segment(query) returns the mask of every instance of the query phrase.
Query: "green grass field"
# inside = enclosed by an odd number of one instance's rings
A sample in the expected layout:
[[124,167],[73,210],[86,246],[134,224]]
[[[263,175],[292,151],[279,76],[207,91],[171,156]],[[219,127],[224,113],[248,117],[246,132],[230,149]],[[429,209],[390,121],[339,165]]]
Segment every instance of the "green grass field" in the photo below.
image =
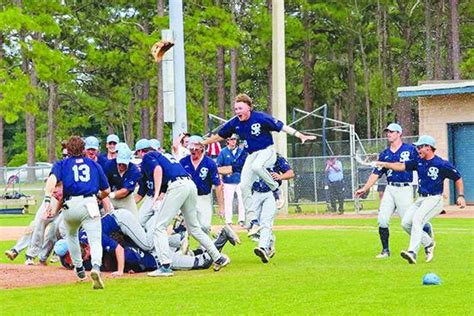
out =
[[[230,266],[217,273],[211,270],[178,272],[171,278],[149,278],[144,276],[128,279],[107,280],[105,291],[92,291],[90,283],[23,289],[1,290],[0,303],[2,315],[19,314],[77,314],[81,313],[116,314],[293,314],[371,315],[375,314],[396,315],[474,315],[474,220],[440,218],[433,220],[438,244],[433,262],[425,264],[424,255],[420,252],[418,265],[409,265],[398,255],[399,251],[407,247],[408,237],[399,227],[398,219],[394,219],[391,234],[392,258],[377,261],[374,257],[380,249],[375,219],[320,219],[302,220],[298,219],[278,220],[277,225],[320,225],[341,226],[331,230],[277,231],[277,254],[269,264],[263,265],[253,252],[254,243],[245,238],[239,247],[226,246],[225,251],[232,259]],[[424,286],[420,283],[427,272],[434,272],[440,276],[443,283],[439,286]],[[14,242],[0,242],[2,249],[10,247]],[[0,218],[0,224],[13,221]],[[7,263],[6,258],[2,257],[0,262]],[[23,263],[20,257],[15,263]]]

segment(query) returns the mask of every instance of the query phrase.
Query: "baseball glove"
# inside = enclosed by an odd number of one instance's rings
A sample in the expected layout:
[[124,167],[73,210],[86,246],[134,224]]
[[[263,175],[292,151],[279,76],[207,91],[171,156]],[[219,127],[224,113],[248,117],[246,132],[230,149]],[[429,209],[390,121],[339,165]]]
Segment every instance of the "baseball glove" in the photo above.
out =
[[160,41],[154,44],[151,49],[151,55],[155,58],[155,62],[159,63],[162,59],[164,55],[168,50],[174,46],[174,43],[170,41],[166,40],[160,40]]

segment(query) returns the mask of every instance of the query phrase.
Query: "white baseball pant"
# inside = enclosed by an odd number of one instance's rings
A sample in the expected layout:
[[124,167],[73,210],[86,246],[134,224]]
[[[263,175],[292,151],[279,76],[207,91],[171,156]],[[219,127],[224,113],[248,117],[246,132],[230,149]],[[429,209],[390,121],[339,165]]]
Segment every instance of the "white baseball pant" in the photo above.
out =
[[238,222],[245,220],[245,211],[240,184],[230,184],[224,183],[223,186],[224,200],[225,216],[225,220],[226,224],[232,224],[233,210],[233,206],[234,194],[237,194],[238,204]]

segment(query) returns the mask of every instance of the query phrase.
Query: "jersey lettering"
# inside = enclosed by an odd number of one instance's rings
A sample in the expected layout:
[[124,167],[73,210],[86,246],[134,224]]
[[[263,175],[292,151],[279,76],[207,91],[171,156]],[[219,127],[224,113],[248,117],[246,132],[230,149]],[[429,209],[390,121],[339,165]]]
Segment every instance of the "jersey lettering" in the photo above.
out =
[[436,167],[430,167],[427,174],[432,180],[436,180],[438,177],[439,169]]
[[387,178],[390,177],[391,177],[393,170],[392,169],[388,169],[386,174]]
[[400,162],[404,162],[409,160],[410,152],[408,151],[404,151],[400,153]]
[[202,180],[206,180],[204,179],[207,177],[209,169],[205,167],[204,167],[200,169],[200,173],[199,176]]
[[259,136],[261,132],[261,124],[259,123],[255,123],[251,125],[251,131],[252,129],[251,133],[252,135]]
[[84,164],[80,165],[74,165],[72,169],[73,169],[74,177],[75,182],[89,182],[90,180],[90,169],[88,165]]
[[173,156],[168,153],[165,153],[161,155],[164,157],[169,161],[174,164],[176,163],[177,164],[179,163]]

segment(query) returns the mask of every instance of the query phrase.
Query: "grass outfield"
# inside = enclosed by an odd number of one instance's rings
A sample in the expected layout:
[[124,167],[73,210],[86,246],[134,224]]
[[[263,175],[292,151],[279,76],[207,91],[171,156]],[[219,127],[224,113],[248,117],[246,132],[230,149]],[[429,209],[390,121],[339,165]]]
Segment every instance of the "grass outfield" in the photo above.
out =
[[[408,245],[408,236],[394,223],[391,233],[393,256],[387,260],[377,260],[373,257],[380,250],[374,219],[304,220],[307,225],[355,226],[353,229],[340,228],[325,230],[277,231],[277,254],[269,264],[263,265],[252,251],[254,244],[246,239],[239,247],[227,246],[225,250],[233,258],[230,266],[217,273],[210,270],[178,272],[171,278],[153,278],[143,277],[107,280],[105,291],[92,291],[89,283],[24,289],[1,290],[0,303],[2,315],[17,314],[77,314],[81,313],[122,314],[315,314],[352,315],[356,314],[419,315],[474,315],[474,219],[437,218],[434,222],[438,244],[433,263],[424,263],[424,255],[420,252],[418,265],[409,265],[397,254]],[[422,275],[433,271],[441,277],[443,284],[439,286],[421,286]],[[278,220],[279,224],[303,224],[298,220]],[[13,242],[0,242],[1,249],[7,249]],[[4,255],[0,261],[6,262]]]

